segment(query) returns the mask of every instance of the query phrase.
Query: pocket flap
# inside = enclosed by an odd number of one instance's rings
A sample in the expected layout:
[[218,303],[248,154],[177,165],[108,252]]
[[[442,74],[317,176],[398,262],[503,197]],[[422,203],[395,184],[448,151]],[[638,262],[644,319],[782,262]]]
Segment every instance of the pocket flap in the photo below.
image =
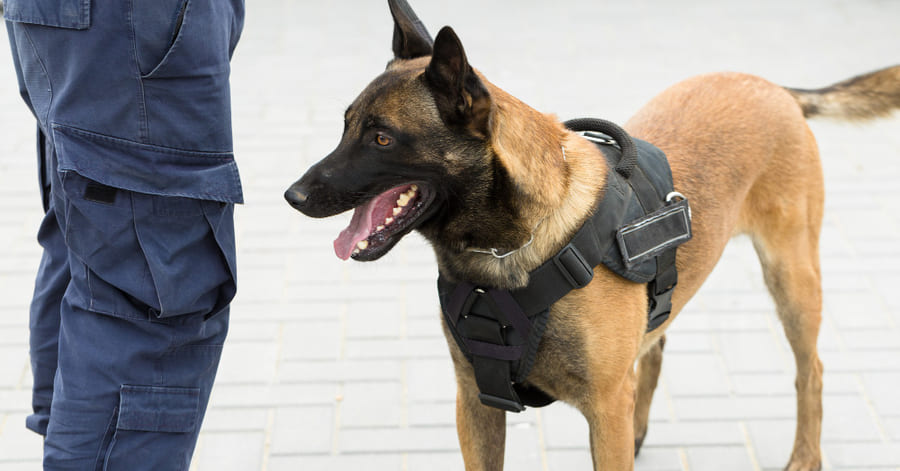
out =
[[192,432],[198,423],[199,400],[200,388],[185,388],[123,385],[120,392],[120,407],[117,428],[123,430],[154,432],[181,433]]
[[139,143],[54,123],[53,135],[61,171],[71,170],[105,185],[141,193],[163,196],[177,196],[231,203],[243,203],[243,197],[238,171],[232,151],[206,152],[170,148]]
[[26,23],[81,30],[86,29],[90,26],[90,0],[4,0],[4,19],[14,22]]

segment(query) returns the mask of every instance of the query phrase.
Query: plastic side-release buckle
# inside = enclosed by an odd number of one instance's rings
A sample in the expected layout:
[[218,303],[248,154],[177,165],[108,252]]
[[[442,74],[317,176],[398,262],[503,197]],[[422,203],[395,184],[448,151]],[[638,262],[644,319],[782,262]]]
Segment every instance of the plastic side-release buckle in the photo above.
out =
[[571,285],[575,289],[579,289],[588,285],[591,281],[594,274],[592,268],[579,250],[573,244],[567,244],[553,259],[554,263],[560,271],[563,276]]
[[671,300],[675,285],[672,285],[659,291],[657,287],[657,279],[648,284],[648,293],[651,304],[648,316],[648,321],[647,332],[654,330],[665,322],[668,318],[670,314],[672,305]]
[[492,407],[511,412],[519,413],[525,410],[525,406],[518,402],[483,393],[480,393],[478,397],[482,403],[487,406]]

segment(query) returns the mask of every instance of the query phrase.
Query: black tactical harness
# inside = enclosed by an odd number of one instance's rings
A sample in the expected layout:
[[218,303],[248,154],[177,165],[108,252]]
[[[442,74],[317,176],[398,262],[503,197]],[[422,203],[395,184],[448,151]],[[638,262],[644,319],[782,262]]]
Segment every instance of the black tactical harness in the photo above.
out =
[[566,122],[567,127],[597,144],[614,169],[609,172],[605,191],[592,214],[567,245],[529,275],[529,285],[512,291],[474,285],[467,282],[452,283],[439,276],[438,289],[444,318],[456,342],[473,366],[482,404],[513,412],[522,412],[526,406],[540,407],[553,402],[554,398],[525,381],[533,365],[538,346],[543,335],[551,306],[569,292],[587,286],[593,278],[593,268],[601,263],[620,276],[637,283],[646,283],[649,302],[647,331],[655,329],[667,319],[671,310],[671,296],[677,281],[675,262],[676,247],[691,238],[691,215],[687,200],[673,189],[672,175],[665,154],[650,143],[632,138],[622,129],[611,122],[595,119],[579,119]]

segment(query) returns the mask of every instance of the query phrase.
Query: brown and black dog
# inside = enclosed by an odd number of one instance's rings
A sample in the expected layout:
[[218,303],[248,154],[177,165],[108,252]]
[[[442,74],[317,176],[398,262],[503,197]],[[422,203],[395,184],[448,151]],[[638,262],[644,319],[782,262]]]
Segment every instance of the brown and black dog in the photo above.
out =
[[[590,441],[595,470],[629,470],[647,430],[649,407],[660,370],[666,328],[709,275],[732,235],[750,235],[796,360],[797,429],[788,471],[813,471],[821,468],[822,367],[816,348],[822,305],[818,244],[823,211],[823,178],[816,142],[804,118],[824,115],[841,119],[868,119],[886,115],[900,107],[900,65],[817,90],[790,90],[756,77],[734,73],[709,74],[684,81],[657,95],[624,126],[631,135],[655,144],[668,155],[676,190],[689,198],[693,215],[693,239],[677,251],[678,285],[674,292],[672,315],[661,327],[647,333],[647,287],[623,279],[600,264],[590,285],[571,292],[553,306],[528,383],[580,409],[590,425]],[[404,0],[388,0],[395,23],[393,43],[395,58],[346,110],[344,134],[337,148],[289,188],[284,196],[298,210],[312,217],[326,217],[356,208],[350,225],[333,244],[338,257],[367,261],[381,257],[414,228],[431,241],[444,279],[503,289],[525,287],[530,272],[566,245],[602,198],[609,167],[597,145],[566,129],[554,116],[540,113],[490,83],[468,64],[463,47],[452,29],[444,27],[433,41]],[[481,404],[471,365],[448,334],[448,343],[456,369],[458,434],[467,470],[501,470],[504,464],[505,412]],[[491,249],[514,254],[501,259],[484,253]]]

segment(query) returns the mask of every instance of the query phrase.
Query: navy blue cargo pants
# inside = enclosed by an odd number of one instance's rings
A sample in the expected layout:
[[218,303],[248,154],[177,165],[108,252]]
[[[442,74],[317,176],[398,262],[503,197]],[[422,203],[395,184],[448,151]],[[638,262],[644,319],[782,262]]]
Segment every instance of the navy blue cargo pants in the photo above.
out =
[[22,97],[37,118],[39,166],[46,213],[37,237],[44,250],[31,307],[31,356],[34,379],[33,410],[25,426],[45,436],[44,468],[50,470],[188,470],[227,331],[229,303],[236,291],[233,204],[242,202],[242,191],[232,152],[229,79],[230,59],[243,25],[243,0],[5,0],[5,17]]

